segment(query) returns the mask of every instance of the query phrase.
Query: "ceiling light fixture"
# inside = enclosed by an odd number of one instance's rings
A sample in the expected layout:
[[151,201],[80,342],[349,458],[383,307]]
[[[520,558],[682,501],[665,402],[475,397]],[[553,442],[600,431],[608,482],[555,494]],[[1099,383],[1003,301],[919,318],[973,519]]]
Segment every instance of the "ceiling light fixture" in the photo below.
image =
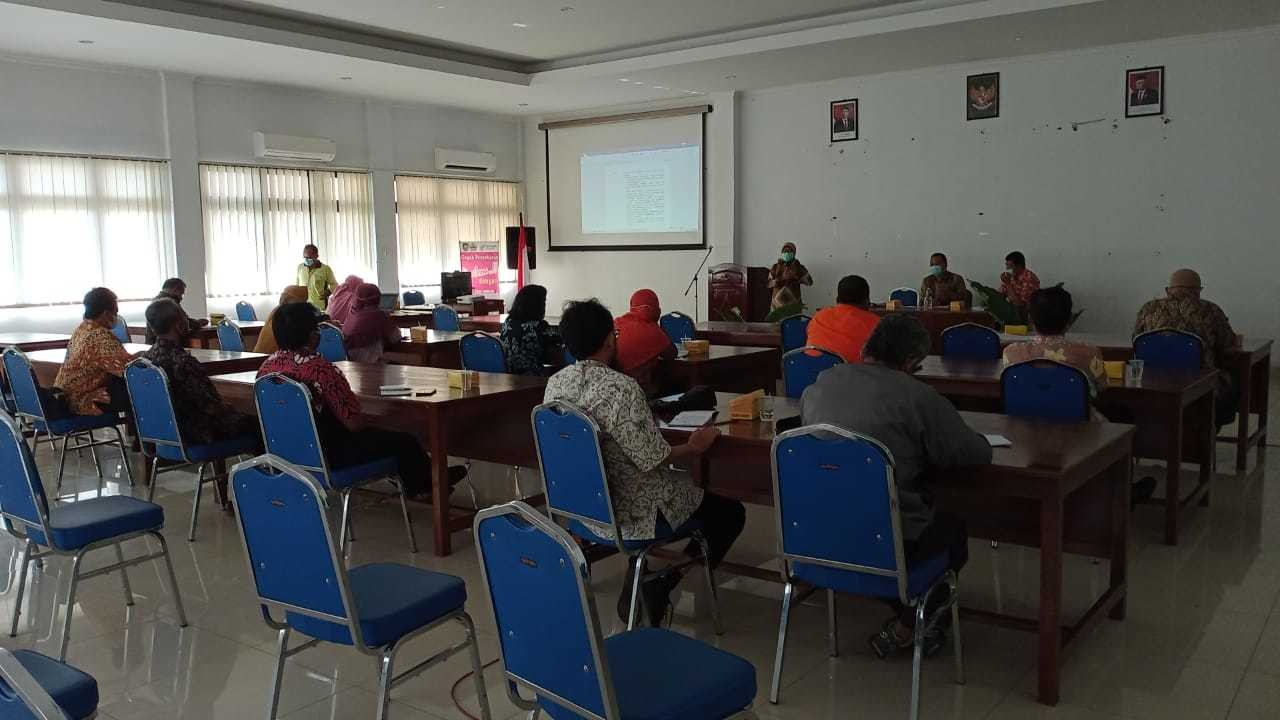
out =
[[522,102],[517,104],[520,107],[526,107],[530,104],[526,102]]
[[563,13],[572,12],[575,8],[571,6],[564,6],[559,9]]
[[513,21],[512,26],[518,28],[526,28],[529,26],[525,23],[518,22],[514,22]]
[[619,81],[617,82],[626,83],[627,83],[631,81],[627,78],[621,78],[617,80]]
[[664,86],[658,86],[657,85],[653,86],[654,89],[663,90],[667,88]]
[[352,76],[342,76],[338,79],[345,81],[349,81],[352,80]]
[[79,44],[85,45],[89,45],[96,44],[94,40],[83,39],[78,41]]

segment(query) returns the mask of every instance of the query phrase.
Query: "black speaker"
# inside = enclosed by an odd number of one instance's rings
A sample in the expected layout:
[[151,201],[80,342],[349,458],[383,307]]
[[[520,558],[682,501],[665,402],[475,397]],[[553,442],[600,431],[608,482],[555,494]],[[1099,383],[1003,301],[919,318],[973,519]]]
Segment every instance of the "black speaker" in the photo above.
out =
[[[510,226],[506,228],[506,256],[508,269],[517,269],[518,242],[520,227]],[[525,226],[526,237],[527,257],[526,269],[536,269],[535,239],[536,232],[534,227]]]

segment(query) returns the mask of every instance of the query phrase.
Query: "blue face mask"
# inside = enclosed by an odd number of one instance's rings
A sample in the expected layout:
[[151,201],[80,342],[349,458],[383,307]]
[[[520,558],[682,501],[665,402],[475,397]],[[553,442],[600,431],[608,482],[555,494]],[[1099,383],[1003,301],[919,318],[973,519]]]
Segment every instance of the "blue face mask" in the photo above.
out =
[[929,272],[931,276],[937,277],[941,275],[944,271],[943,266],[932,265],[934,266],[930,266]]
[[794,261],[795,257],[795,253],[787,252],[781,254],[781,259],[785,262],[790,262]]
[[313,267],[318,263],[317,259],[313,258],[304,258],[304,264],[308,267]]

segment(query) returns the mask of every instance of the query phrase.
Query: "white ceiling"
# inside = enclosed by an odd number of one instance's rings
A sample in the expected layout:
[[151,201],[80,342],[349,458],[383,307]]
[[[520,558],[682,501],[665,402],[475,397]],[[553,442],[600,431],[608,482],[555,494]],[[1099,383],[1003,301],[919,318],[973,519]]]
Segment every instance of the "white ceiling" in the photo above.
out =
[[[369,0],[263,0],[277,11],[309,10],[309,18],[256,15],[205,0],[0,0],[0,53],[94,64],[159,69],[202,76],[288,85],[396,101],[430,103],[508,114],[543,114],[748,89],[1280,23],[1280,0],[895,0],[889,2],[817,0]],[[512,28],[507,16],[522,9],[529,28]],[[560,26],[532,22],[544,16],[565,18]],[[440,14],[456,12],[454,19],[432,18],[438,4]]]

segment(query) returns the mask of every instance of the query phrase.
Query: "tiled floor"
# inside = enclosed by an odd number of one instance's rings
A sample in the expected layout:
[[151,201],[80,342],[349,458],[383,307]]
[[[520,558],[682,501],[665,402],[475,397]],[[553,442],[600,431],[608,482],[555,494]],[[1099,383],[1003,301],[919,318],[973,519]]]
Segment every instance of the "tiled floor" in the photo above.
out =
[[[964,625],[968,684],[953,685],[951,650],[925,663],[922,717],[1004,720],[1248,720],[1280,717],[1280,467],[1275,459],[1237,475],[1232,448],[1222,443],[1211,508],[1192,514],[1178,548],[1162,546],[1158,509],[1140,508],[1132,522],[1129,616],[1080,639],[1064,670],[1061,705],[1052,709],[1035,703],[1035,637],[970,621]],[[78,588],[68,660],[99,679],[103,718],[262,718],[270,683],[274,637],[259,616],[233,519],[216,508],[207,492],[197,542],[186,542],[192,476],[175,473],[162,478],[156,498],[166,509],[168,538],[191,626],[180,630],[158,568],[146,564],[130,571],[138,602],[126,609],[119,582],[112,576],[89,579]],[[718,639],[711,631],[696,582],[687,582],[674,627],[748,658],[756,667],[760,691],[756,711],[761,718],[906,717],[911,674],[909,657],[877,661],[863,641],[886,616],[881,605],[853,598],[840,600],[841,655],[828,658],[822,605],[800,607],[792,622],[781,705],[767,703],[781,587],[774,583],[723,578],[722,606],[727,632]],[[374,660],[349,648],[328,646],[306,651],[287,663],[280,716],[291,718],[370,718],[374,712],[377,671]],[[429,553],[429,513],[419,508],[414,519],[425,550],[410,556],[394,504],[358,509],[353,563],[392,560],[458,574],[466,580],[486,662],[497,657],[494,625],[483,593],[471,540],[465,532],[454,535],[456,554],[442,560]],[[1036,554],[1029,549],[972,542],[973,560],[961,579],[966,605],[1032,614],[1038,577]],[[17,638],[0,635],[0,645],[57,652],[69,563],[52,561],[30,579]],[[470,669],[463,654],[394,690],[391,717],[418,720],[467,717],[454,707],[450,687]],[[1066,565],[1066,613],[1078,614],[1106,582],[1108,566],[1072,556]],[[773,522],[768,510],[751,508],[746,534],[731,555],[737,561],[766,563],[773,552]],[[7,537],[0,541],[1,576],[0,616],[7,622],[12,608],[17,549]],[[615,559],[594,569],[611,633],[620,629],[611,612],[622,571]],[[495,719],[520,716],[504,695],[495,665],[486,673]],[[87,457],[69,460],[69,486],[91,493],[97,484]],[[438,644],[428,636],[406,646],[400,667],[430,653]],[[456,686],[463,708],[478,715],[469,680]],[[50,484],[54,474],[47,449],[38,458]],[[439,630],[440,643],[458,639],[457,630]],[[113,478],[105,492],[123,490]]]

